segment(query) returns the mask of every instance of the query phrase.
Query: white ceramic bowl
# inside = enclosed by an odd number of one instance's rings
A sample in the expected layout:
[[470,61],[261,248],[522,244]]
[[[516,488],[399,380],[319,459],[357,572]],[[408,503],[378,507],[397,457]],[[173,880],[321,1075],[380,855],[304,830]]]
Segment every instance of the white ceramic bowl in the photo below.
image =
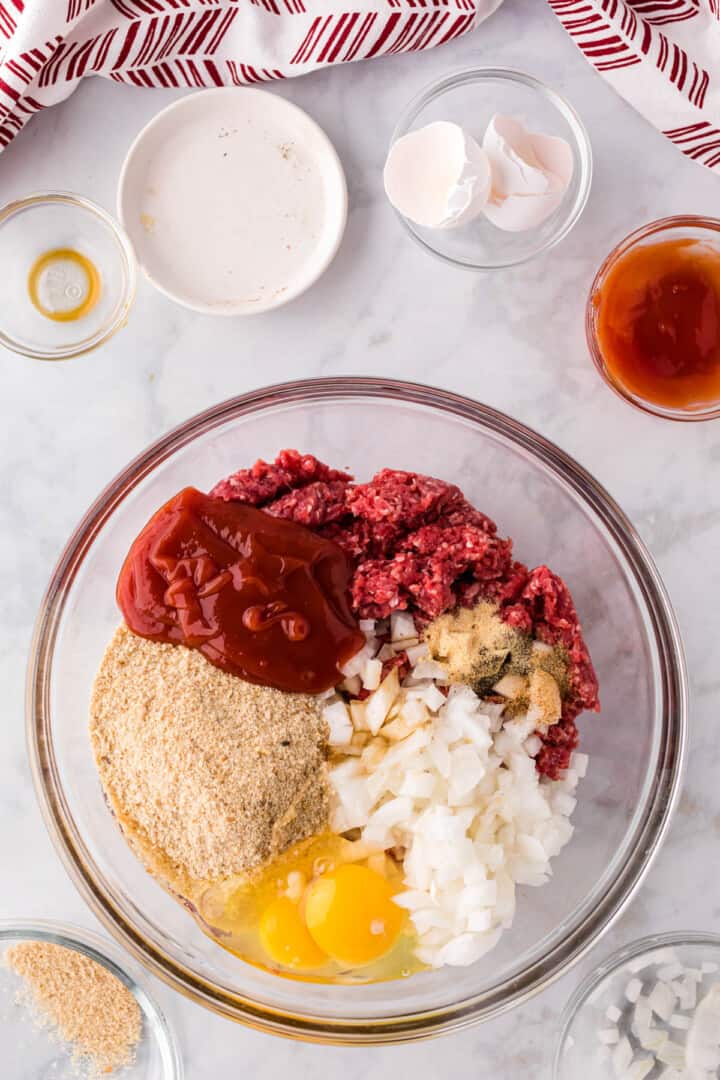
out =
[[342,165],[328,137],[305,112],[276,94],[254,89],[228,87],[188,94],[162,111],[139,133],[125,160],[119,181],[118,214],[134,244],[139,263],[152,283],[169,298],[186,307],[205,314],[229,316],[265,312],[294,300],[320,277],[335,256],[343,236],[347,214],[347,191]]

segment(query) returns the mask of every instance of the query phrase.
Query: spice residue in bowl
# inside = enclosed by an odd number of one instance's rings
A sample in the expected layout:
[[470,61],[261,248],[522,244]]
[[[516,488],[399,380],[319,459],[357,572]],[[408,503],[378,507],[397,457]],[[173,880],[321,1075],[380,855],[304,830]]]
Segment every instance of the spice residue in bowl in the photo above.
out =
[[73,1059],[79,1067],[86,1067],[91,1076],[111,1073],[133,1063],[142,1032],[142,1021],[140,1007],[128,987],[103,966],[83,953],[65,946],[43,941],[22,941],[7,948],[3,957],[7,967],[24,981],[24,989],[20,991],[19,1000],[32,1008],[39,1024],[50,1027],[58,1037],[69,1046]]

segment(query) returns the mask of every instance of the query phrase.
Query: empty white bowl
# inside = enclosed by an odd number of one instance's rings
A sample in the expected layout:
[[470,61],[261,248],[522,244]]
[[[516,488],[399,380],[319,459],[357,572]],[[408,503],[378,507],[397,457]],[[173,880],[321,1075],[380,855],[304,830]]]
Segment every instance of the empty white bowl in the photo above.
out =
[[328,137],[305,112],[276,94],[261,90],[229,87],[199,92],[183,97],[158,114],[141,132],[128,152],[121,174],[118,195],[118,214],[134,244],[140,264],[151,282],[172,300],[200,313],[227,316],[260,313],[280,306],[299,296],[320,277],[332,260],[341,242],[347,215],[347,191],[342,165]]

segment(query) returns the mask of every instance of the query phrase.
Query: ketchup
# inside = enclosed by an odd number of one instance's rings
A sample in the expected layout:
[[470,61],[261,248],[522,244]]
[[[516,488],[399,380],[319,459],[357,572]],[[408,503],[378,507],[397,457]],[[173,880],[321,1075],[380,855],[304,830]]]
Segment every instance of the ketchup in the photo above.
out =
[[710,404],[720,399],[720,250],[706,243],[686,238],[639,245],[622,255],[610,269],[593,297],[597,343],[608,373],[614,381],[636,397],[661,406],[689,410]]
[[347,601],[353,563],[338,545],[317,536],[303,526],[238,503],[226,503],[187,487],[156,512],[132,545],[118,579],[117,599],[129,629],[144,638],[196,648],[213,664],[248,681],[288,691],[318,693],[337,684],[342,678],[339,669],[365,642]]

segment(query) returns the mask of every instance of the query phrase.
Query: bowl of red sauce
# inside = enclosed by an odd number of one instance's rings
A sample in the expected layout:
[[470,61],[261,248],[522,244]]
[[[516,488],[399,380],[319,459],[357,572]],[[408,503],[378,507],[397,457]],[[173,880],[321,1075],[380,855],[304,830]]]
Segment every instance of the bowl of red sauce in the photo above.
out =
[[[682,648],[672,609],[656,569],[629,520],[595,479],[544,437],[491,407],[436,388],[378,378],[326,378],[272,386],[235,397],[191,418],[153,444],[109,482],[72,534],[53,574],[36,623],[28,677],[28,737],[34,782],[48,831],[72,879],[101,922],[134,956],[175,989],[219,1014],[269,1033],[336,1044],[369,1045],[407,1041],[458,1029],[495,1017],[548,986],[589,950],[634,897],[668,829],[682,780],[687,724],[687,690]],[[215,564],[203,563],[196,586],[214,597],[229,566],[204,531],[209,519],[204,493],[260,458],[271,461],[281,447],[296,447],[365,482],[386,467],[452,483],[512,541],[512,558],[534,566],[550,565],[570,588],[599,680],[602,712],[579,718],[581,745],[590,761],[573,816],[574,833],[542,890],[523,886],[516,918],[493,951],[469,966],[437,968],[390,980],[350,985],[281,978],[219,946],[144,868],[124,839],[104,800],[87,727],[92,684],[106,645],[120,621],[115,588],[125,559],[121,605],[129,621],[155,613],[161,623],[170,599],[182,613],[182,633],[203,645],[205,628],[183,596],[183,574],[164,581],[139,576],[145,545],[152,545],[156,565],[169,575],[176,563],[166,515],[175,515]],[[275,618],[274,631],[304,640],[294,582],[279,574],[270,602],[284,605],[257,613],[258,619]],[[246,644],[256,625],[254,612],[249,623],[230,627],[228,662],[257,663]],[[337,583],[347,570],[315,548],[297,552],[301,575],[309,559],[318,559]],[[222,513],[222,534],[243,536],[250,519],[227,504]],[[343,650],[347,626],[340,607],[336,645]],[[169,632],[140,621],[136,629],[163,636]],[[270,558],[277,538],[274,532],[262,541]]]
[[586,312],[586,334],[591,355],[602,377],[623,399],[645,411],[667,419],[683,421],[709,420],[720,416],[720,219],[695,216],[676,216],[655,221],[631,233],[612,250],[599,269],[591,287]]

